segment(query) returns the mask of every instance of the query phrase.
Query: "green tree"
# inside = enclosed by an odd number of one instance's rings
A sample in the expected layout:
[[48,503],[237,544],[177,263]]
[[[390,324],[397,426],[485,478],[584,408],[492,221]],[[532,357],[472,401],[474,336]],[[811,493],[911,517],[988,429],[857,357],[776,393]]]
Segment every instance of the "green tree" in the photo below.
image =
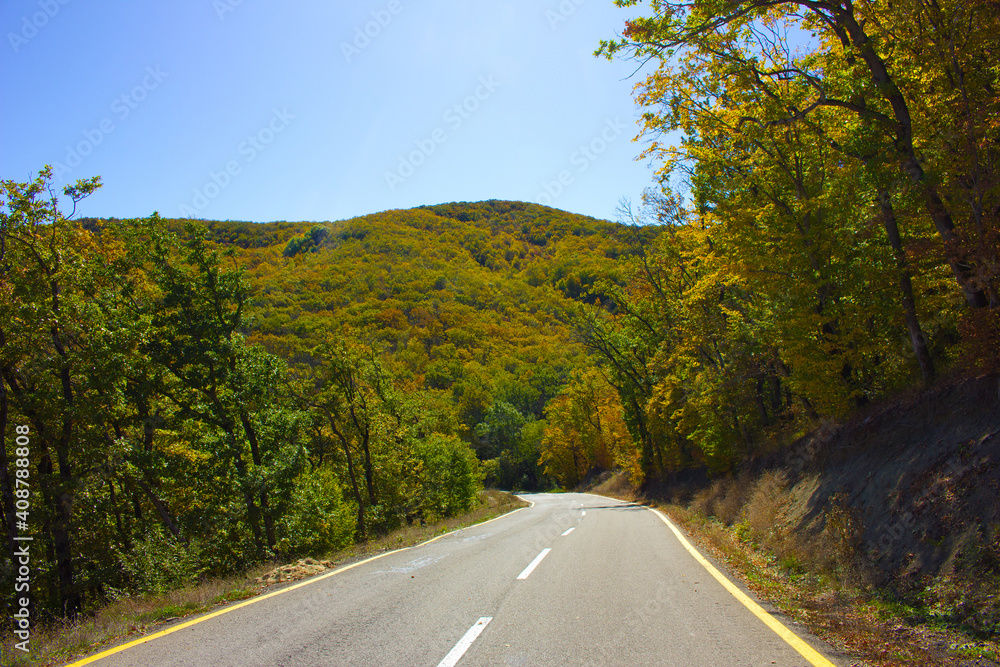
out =
[[414,453],[419,466],[420,510],[423,515],[431,517],[447,517],[469,510],[476,500],[481,486],[480,464],[474,453],[467,444],[454,436],[446,436],[435,433],[417,442]]
[[[73,212],[64,215],[51,185],[52,171],[46,166],[29,184],[3,180],[0,209],[0,337],[0,483],[5,541],[12,554],[15,520],[41,524],[39,553],[52,553],[52,560],[39,559],[39,589],[48,595],[48,609],[73,618],[81,609],[84,601],[79,552],[81,518],[73,510],[92,465],[101,458],[101,414],[112,405],[114,387],[96,372],[110,352],[100,302],[123,285],[118,276],[120,248],[113,243],[102,244],[94,234],[72,219],[77,203],[101,187],[99,178],[84,179],[62,190],[73,202]],[[27,471],[22,465],[14,466],[15,438],[10,437],[14,425],[30,441],[28,461],[37,469],[27,486],[15,489],[15,470]],[[43,502],[31,505],[31,516],[16,513],[14,499],[24,497],[25,490],[32,495],[37,488]]]
[[284,363],[260,348],[245,342],[245,311],[251,293],[239,268],[224,269],[221,255],[209,247],[204,230],[189,222],[182,245],[152,227],[147,260],[150,274],[159,294],[146,305],[154,335],[141,351],[167,372],[163,391],[183,419],[197,420],[221,431],[214,455],[235,468],[234,483],[246,503],[243,520],[252,533],[257,552],[262,556],[274,550],[276,540],[274,503],[291,490],[289,482],[301,464],[297,439],[276,426],[296,419],[275,409],[284,375]]

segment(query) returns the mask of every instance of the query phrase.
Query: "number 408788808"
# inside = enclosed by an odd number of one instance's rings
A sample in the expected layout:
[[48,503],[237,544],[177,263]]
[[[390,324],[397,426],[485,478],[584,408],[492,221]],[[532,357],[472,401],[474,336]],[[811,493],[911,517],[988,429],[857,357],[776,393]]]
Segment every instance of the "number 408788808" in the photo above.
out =
[[30,431],[29,427],[25,425],[18,425],[15,430],[17,435],[15,441],[16,446],[15,453],[15,486],[14,493],[16,500],[16,509],[17,527],[19,531],[26,531],[28,527],[28,519],[30,508],[30,489],[28,480],[30,474],[29,465],[30,443],[29,435]]

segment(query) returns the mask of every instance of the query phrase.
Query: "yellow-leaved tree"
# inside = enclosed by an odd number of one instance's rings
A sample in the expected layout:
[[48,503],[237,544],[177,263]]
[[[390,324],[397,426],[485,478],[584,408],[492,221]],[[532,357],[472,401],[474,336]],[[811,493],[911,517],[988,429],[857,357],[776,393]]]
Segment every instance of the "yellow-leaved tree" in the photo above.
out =
[[565,488],[573,488],[586,479],[588,473],[598,470],[609,470],[616,467],[626,470],[634,484],[642,484],[642,475],[637,452],[633,447],[624,421],[622,408],[618,394],[595,368],[575,373],[568,385],[546,408],[547,425],[543,432],[540,461],[544,466],[546,474],[552,476]]

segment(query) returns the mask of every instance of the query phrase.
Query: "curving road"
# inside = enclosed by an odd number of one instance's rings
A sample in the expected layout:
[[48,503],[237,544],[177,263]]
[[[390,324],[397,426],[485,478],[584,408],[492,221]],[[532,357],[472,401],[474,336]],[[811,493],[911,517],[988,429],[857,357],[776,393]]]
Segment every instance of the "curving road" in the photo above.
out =
[[590,494],[525,494],[533,506],[409,549],[394,552],[328,573],[193,621],[186,621],[110,655],[100,654],[73,664],[123,667],[127,665],[277,667],[333,665],[413,666],[647,666],[705,667],[762,665],[826,667],[847,664],[819,641],[775,622],[776,615],[759,607],[725,578],[717,579],[661,515],[646,508]]

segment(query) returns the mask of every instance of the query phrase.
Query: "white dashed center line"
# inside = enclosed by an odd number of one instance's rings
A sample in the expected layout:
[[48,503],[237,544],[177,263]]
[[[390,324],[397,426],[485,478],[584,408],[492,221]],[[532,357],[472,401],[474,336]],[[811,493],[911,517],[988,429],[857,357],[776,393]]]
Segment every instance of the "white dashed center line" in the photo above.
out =
[[518,575],[517,579],[522,580],[526,579],[542,560],[551,550],[551,548],[546,548]]
[[481,617],[465,634],[454,647],[436,667],[454,667],[473,643],[483,631],[492,619],[492,617]]

